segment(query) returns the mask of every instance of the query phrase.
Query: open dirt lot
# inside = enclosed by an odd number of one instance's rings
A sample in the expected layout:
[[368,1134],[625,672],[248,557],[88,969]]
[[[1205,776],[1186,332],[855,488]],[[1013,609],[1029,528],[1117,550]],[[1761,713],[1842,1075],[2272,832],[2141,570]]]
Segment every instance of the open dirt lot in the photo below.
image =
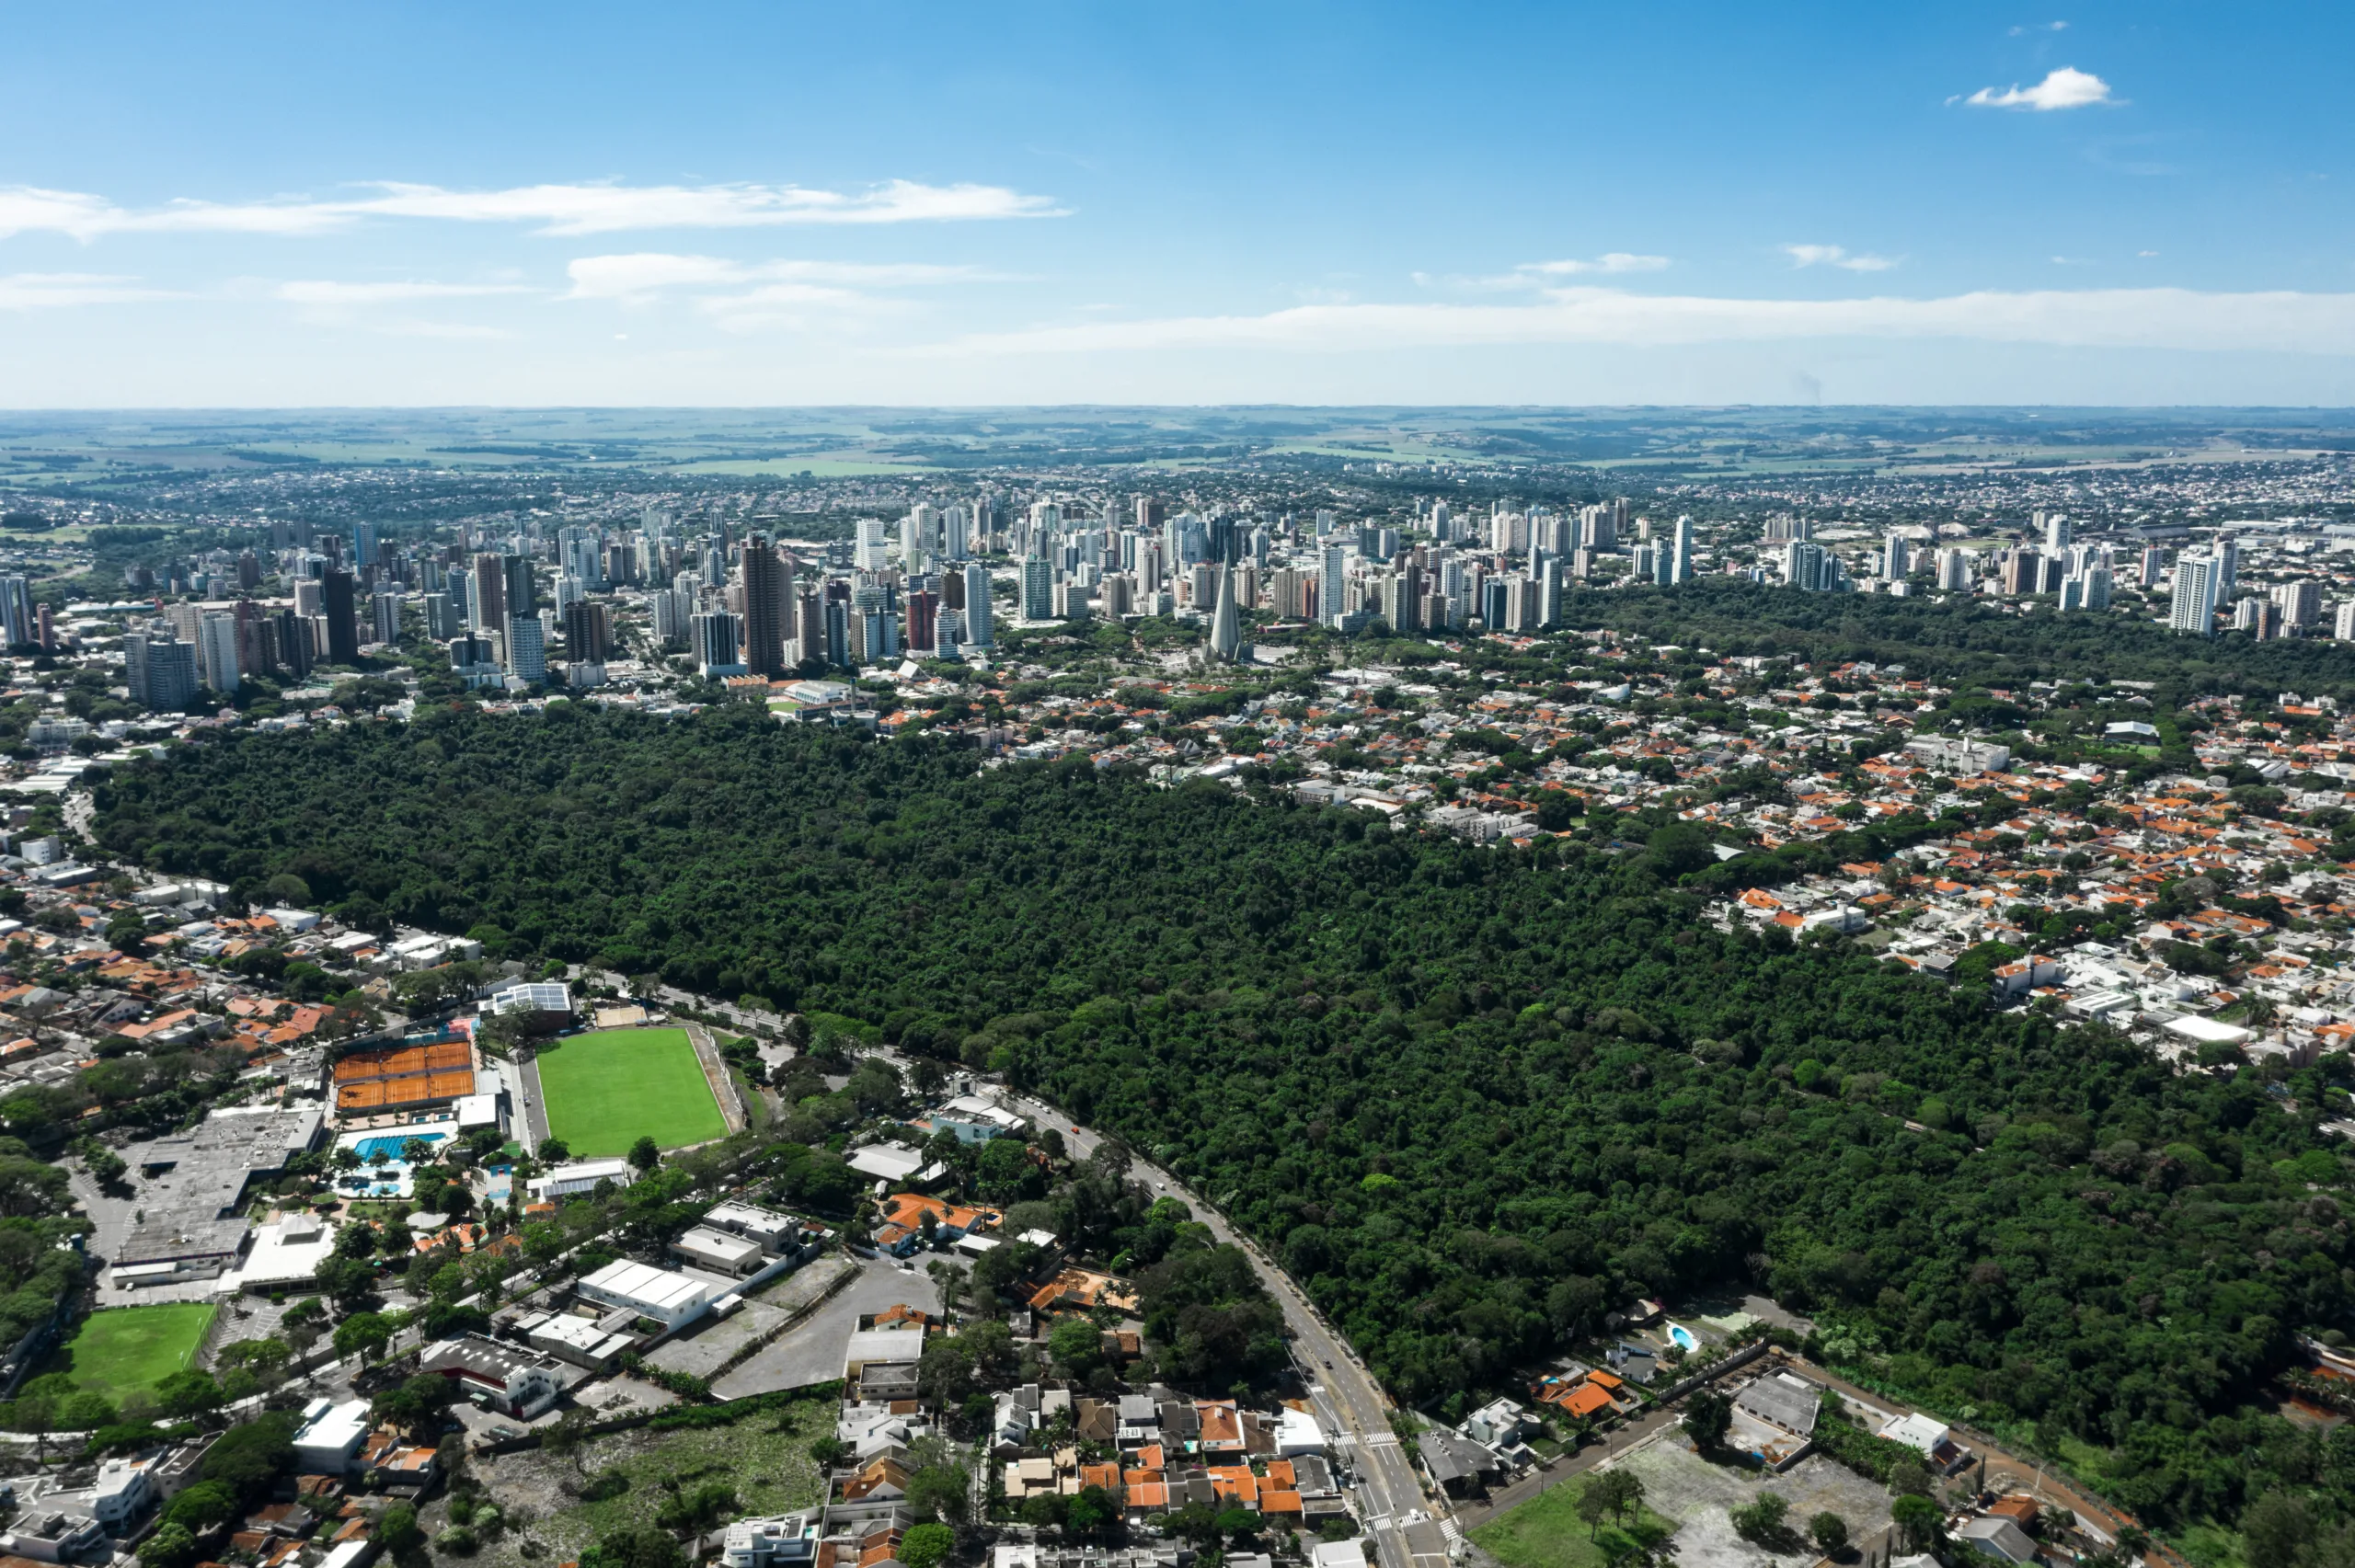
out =
[[1738,1466],[1714,1464],[1698,1457],[1685,1438],[1672,1431],[1619,1462],[1644,1482],[1647,1505],[1680,1526],[1674,1539],[1681,1568],[1789,1568],[1792,1563],[1813,1563],[1820,1556],[1811,1546],[1780,1557],[1737,1537],[1729,1520],[1730,1510],[1753,1501],[1763,1490],[1785,1496],[1793,1526],[1801,1531],[1815,1514],[1827,1511],[1840,1515],[1848,1524],[1852,1539],[1862,1539],[1889,1526],[1890,1496],[1884,1488],[1819,1455],[1810,1455],[1784,1475],[1763,1476]]

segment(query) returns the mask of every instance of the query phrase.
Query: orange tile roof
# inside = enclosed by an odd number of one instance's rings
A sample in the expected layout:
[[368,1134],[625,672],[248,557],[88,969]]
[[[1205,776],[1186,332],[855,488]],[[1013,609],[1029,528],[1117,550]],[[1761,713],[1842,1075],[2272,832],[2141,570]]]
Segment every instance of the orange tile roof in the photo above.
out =
[[1246,1466],[1213,1466],[1209,1468],[1208,1474],[1218,1496],[1246,1504],[1257,1504],[1259,1482]]
[[1200,1443],[1204,1450],[1219,1448],[1239,1448],[1243,1441],[1238,1411],[1234,1402],[1199,1402],[1196,1407],[1200,1422]]
[[1608,1393],[1591,1384],[1582,1384],[1570,1391],[1559,1402],[1564,1410],[1575,1418],[1584,1418],[1613,1408],[1613,1402]]

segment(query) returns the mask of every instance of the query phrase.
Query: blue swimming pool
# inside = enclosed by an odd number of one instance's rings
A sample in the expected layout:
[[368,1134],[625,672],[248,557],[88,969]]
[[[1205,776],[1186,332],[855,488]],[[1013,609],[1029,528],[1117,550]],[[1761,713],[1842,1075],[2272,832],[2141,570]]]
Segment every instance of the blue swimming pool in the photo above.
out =
[[1697,1337],[1681,1324],[1670,1323],[1666,1331],[1671,1342],[1689,1353],[1698,1349],[1699,1344]]
[[370,1162],[380,1150],[389,1161],[401,1161],[406,1145],[412,1141],[432,1144],[450,1136],[443,1132],[429,1132],[384,1135],[362,1139],[353,1146],[362,1163]]

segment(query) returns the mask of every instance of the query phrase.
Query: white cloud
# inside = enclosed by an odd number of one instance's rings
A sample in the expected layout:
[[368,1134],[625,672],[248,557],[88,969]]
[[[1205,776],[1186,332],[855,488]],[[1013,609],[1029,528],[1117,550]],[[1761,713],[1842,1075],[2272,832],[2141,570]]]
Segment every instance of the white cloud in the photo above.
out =
[[1507,273],[1476,277],[1414,272],[1409,276],[1418,286],[1486,290],[1539,289],[1556,278],[1588,274],[1623,274],[1658,271],[1671,265],[1669,258],[1613,251],[1593,258],[1568,258],[1518,264]]
[[1669,258],[1612,251],[1593,259],[1564,259],[1522,264],[1514,269],[1517,273],[1546,277],[1588,274],[1617,274],[1657,271],[1671,266]]
[[23,310],[166,300],[187,297],[183,293],[144,287],[136,278],[86,273],[20,273],[0,276],[0,310]]
[[883,287],[922,285],[981,280],[989,276],[968,267],[930,264],[865,264],[789,259],[748,264],[707,256],[662,253],[627,253],[576,258],[566,269],[573,285],[568,298],[643,300],[670,290],[713,288],[763,283],[841,284]]
[[2056,20],[2049,23],[2029,25],[2016,25],[2009,29],[2009,36],[2019,37],[2033,32],[2059,32],[2066,29],[2070,24],[2064,20]]
[[1556,290],[1546,303],[1522,305],[1401,304],[1309,305],[1263,315],[1097,322],[970,336],[913,352],[956,355],[1248,349],[1318,352],[1541,343],[1660,346],[1835,338],[1897,339],[1947,338],[2069,346],[2355,354],[2355,293],[2210,292],[2176,289],[1984,292],[1931,299],[1772,300],[1643,295],[1602,287]]
[[848,193],[786,185],[728,184],[695,187],[548,184],[487,191],[458,191],[419,183],[370,182],[373,195],[326,200],[294,198],[241,204],[179,200],[154,209],[128,210],[97,195],[23,186],[0,188],[0,237],[26,232],[58,232],[86,242],[116,233],[213,232],[293,235],[318,233],[372,217],[538,224],[542,235],[575,235],[664,227],[727,228],[797,224],[866,224],[1063,216],[1067,212],[1048,198],[973,183],[936,186],[894,179],[861,192]]
[[2097,75],[2065,66],[2051,71],[2041,82],[2025,88],[2016,84],[2005,90],[1984,86],[1964,100],[1970,106],[2043,111],[2064,110],[2097,105],[2115,105],[2125,101],[2112,97],[2111,87]]
[[540,292],[522,284],[457,284],[408,281],[352,282],[330,280],[293,280],[280,283],[273,292],[277,299],[299,304],[324,306],[348,306],[421,300],[532,293]]
[[1826,265],[1856,272],[1874,272],[1887,270],[1898,265],[1896,260],[1870,254],[1851,254],[1839,245],[1793,244],[1782,247],[1793,259],[1794,267],[1802,268],[1817,265]]
[[614,301],[627,305],[646,305],[673,292],[686,293],[697,310],[728,330],[854,325],[906,309],[901,302],[869,291],[977,280],[999,280],[1001,276],[961,266],[915,263],[870,264],[791,259],[750,263],[700,255],[630,253],[577,258],[567,267],[573,285],[566,299]]

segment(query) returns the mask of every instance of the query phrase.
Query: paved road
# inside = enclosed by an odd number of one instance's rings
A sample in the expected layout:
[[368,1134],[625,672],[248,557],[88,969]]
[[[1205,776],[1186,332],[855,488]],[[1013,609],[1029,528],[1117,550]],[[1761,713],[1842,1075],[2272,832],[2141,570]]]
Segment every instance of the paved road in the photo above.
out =
[[[1384,1568],[1440,1568],[1445,1551],[1438,1530],[1425,1524],[1409,1541],[1409,1526],[1423,1521],[1430,1504],[1411,1456],[1390,1429],[1391,1402],[1370,1372],[1288,1276],[1211,1207],[1166,1172],[1132,1155],[1132,1173],[1157,1196],[1172,1196],[1186,1203],[1219,1241],[1237,1245],[1251,1258],[1266,1287],[1281,1308],[1293,1337],[1293,1354],[1310,1381],[1313,1401],[1323,1425],[1342,1436],[1336,1456],[1347,1465],[1362,1517],[1376,1542]],[[1091,1157],[1104,1139],[1042,1102],[1005,1090],[1001,1096],[1013,1110],[1063,1133],[1067,1149],[1076,1158]]]
[[535,1151],[551,1136],[535,1058],[502,1064],[501,1071],[517,1092],[517,1108],[525,1130],[523,1144],[527,1152]]

